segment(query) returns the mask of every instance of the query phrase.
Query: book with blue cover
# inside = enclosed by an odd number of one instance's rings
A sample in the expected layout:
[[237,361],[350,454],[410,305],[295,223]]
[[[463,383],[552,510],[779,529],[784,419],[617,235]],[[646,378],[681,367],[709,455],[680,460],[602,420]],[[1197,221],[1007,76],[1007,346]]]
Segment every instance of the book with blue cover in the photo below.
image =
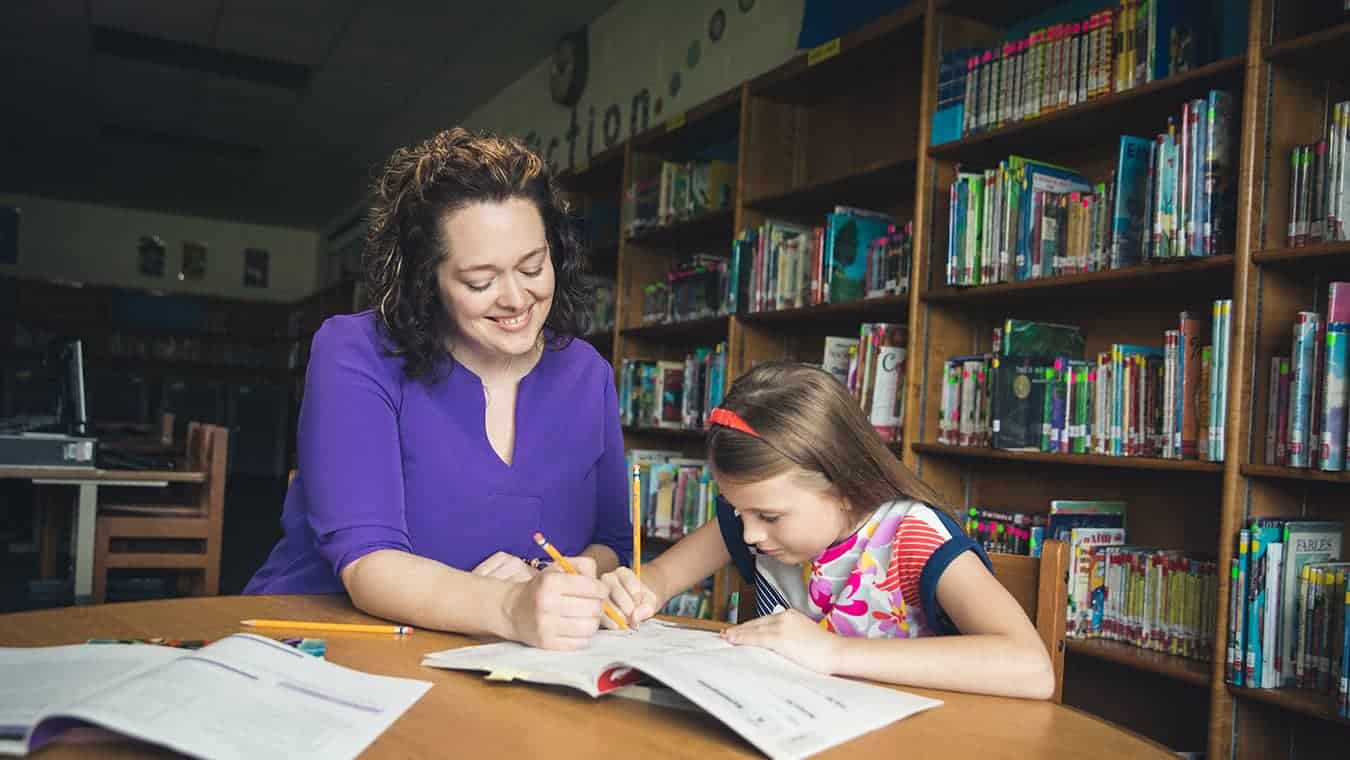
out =
[[829,265],[829,303],[844,303],[863,299],[865,295],[866,271],[869,251],[874,240],[888,234],[889,226],[895,223],[889,216],[877,216],[852,213],[832,213],[827,216],[825,236],[825,255]]
[[1120,138],[1116,172],[1116,191],[1112,216],[1110,268],[1114,269],[1138,264],[1142,260],[1148,220],[1148,180],[1153,148],[1153,141],[1143,138],[1125,135]]

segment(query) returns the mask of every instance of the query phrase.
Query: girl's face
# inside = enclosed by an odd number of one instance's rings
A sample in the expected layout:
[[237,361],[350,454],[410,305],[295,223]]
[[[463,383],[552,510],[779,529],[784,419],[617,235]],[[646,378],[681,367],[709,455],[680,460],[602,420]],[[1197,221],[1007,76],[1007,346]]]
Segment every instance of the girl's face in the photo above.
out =
[[722,495],[738,513],[744,526],[743,540],[758,551],[786,564],[800,564],[813,560],[831,545],[848,536],[856,523],[847,504],[821,476],[800,470],[790,470],[776,476],[756,482],[734,481],[718,475],[716,479]]

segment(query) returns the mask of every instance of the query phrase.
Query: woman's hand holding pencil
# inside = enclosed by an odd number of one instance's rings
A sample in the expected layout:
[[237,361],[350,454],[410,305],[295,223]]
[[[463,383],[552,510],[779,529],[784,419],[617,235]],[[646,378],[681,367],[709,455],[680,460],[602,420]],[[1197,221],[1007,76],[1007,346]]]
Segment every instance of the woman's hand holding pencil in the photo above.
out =
[[539,648],[563,650],[585,649],[605,618],[607,591],[606,586],[594,577],[594,565],[581,565],[590,575],[580,573],[575,565],[558,555],[553,558],[560,571],[540,572],[527,582],[509,584],[503,603],[503,611],[510,629],[506,638]]

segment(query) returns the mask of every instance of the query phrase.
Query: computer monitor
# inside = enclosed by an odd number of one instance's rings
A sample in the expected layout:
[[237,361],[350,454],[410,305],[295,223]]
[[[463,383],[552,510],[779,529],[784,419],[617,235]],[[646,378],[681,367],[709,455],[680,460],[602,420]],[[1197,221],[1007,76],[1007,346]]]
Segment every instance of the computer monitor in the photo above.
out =
[[70,435],[85,435],[89,433],[82,341],[78,339],[59,340],[53,345],[54,361],[52,369],[57,381],[58,393],[56,411],[61,427]]

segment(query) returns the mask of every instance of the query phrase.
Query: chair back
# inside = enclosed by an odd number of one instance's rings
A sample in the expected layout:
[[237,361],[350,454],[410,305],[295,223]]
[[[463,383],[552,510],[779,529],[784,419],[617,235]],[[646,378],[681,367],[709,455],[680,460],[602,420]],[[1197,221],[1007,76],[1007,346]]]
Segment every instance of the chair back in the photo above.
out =
[[989,553],[994,574],[1033,621],[1051,659],[1055,680],[1054,702],[1061,703],[1064,665],[1067,610],[1069,556],[1068,545],[1060,541],[1049,540],[1042,543],[1042,554],[1039,558],[1017,555]]

